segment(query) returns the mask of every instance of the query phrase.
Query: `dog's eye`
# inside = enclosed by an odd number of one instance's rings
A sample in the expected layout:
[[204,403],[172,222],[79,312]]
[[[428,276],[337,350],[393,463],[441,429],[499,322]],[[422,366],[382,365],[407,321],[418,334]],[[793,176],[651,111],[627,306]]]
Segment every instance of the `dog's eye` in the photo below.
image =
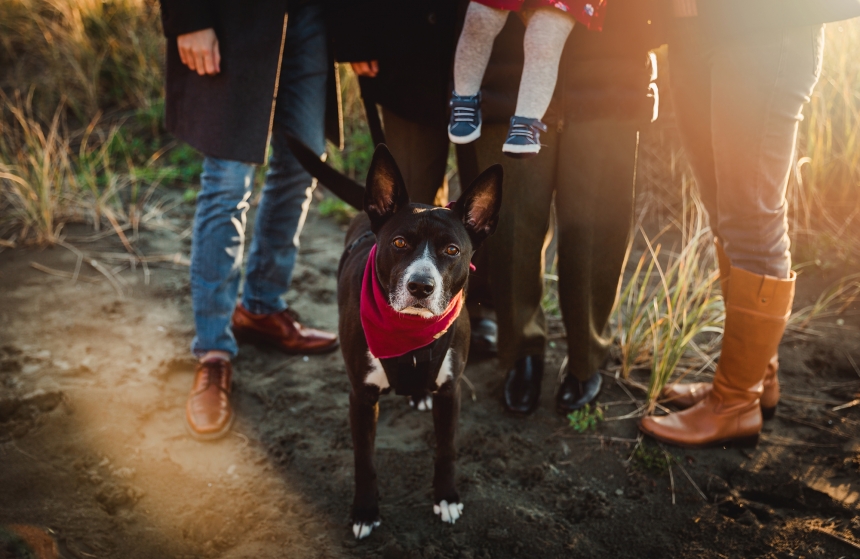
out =
[[459,254],[461,250],[456,246],[454,245],[450,245],[445,249],[445,253],[450,256],[455,256]]
[[392,243],[396,248],[400,249],[405,248],[407,244],[405,239],[402,237],[398,237],[394,239]]

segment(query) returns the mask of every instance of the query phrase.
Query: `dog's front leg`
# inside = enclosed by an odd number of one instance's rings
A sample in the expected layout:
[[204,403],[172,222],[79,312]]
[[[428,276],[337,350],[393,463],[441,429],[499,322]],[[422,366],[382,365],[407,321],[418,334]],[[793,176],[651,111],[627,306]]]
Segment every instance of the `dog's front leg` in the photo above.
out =
[[460,402],[460,394],[459,383],[452,379],[444,384],[433,396],[433,414],[436,437],[436,453],[434,475],[434,513],[440,516],[441,520],[452,524],[463,515],[463,507],[455,486],[455,462],[456,458],[455,437],[459,414]]
[[379,408],[378,404],[379,390],[375,387],[366,386],[350,391],[350,422],[354,451],[355,473],[355,492],[352,510],[353,528],[356,539],[362,539],[370,535],[371,531],[380,524],[378,501],[377,475],[374,464],[375,436]]

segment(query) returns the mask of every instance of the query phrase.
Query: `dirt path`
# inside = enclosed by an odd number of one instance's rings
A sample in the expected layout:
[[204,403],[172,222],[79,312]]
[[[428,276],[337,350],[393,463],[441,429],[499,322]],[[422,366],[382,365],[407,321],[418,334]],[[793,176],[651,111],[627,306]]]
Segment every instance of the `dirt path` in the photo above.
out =
[[[383,523],[367,541],[354,542],[349,526],[353,457],[347,421],[348,382],[339,354],[304,359],[244,345],[235,366],[235,403],[238,419],[233,435],[218,443],[197,443],[185,433],[182,414],[194,367],[187,350],[193,333],[187,267],[153,263],[149,286],[141,269],[121,271],[124,297],[87,264],[78,283],[31,268],[30,261],[58,270],[75,271],[76,255],[62,248],[0,252],[0,521],[50,526],[68,558],[289,558],[354,557],[479,559],[513,557],[769,557],[860,557],[860,551],[817,528],[860,542],[860,405],[833,413],[831,407],[860,397],[860,381],[841,347],[860,361],[860,340],[828,336],[827,343],[796,341],[783,346],[783,375],[786,397],[757,450],[668,451],[679,462],[667,470],[664,451],[648,443],[634,453],[637,432],[634,420],[608,421],[586,435],[575,434],[552,410],[554,382],[545,382],[541,411],[526,419],[505,416],[499,405],[501,375],[493,360],[474,360],[466,370],[475,392],[465,387],[459,443],[459,486],[466,516],[453,527],[440,523],[432,513],[431,489],[433,438],[431,416],[412,411],[403,399],[390,395],[382,400],[377,453]],[[343,234],[339,226],[311,212],[289,302],[310,324],[336,329],[335,275]],[[144,254],[188,253],[188,236],[161,228],[144,234],[138,245]],[[602,397],[608,417],[632,412],[627,394],[609,377]],[[77,246],[89,253],[123,252],[114,237]],[[564,351],[561,343],[549,353],[548,370],[556,371]],[[173,230],[185,231],[190,221],[188,212],[172,217]]]

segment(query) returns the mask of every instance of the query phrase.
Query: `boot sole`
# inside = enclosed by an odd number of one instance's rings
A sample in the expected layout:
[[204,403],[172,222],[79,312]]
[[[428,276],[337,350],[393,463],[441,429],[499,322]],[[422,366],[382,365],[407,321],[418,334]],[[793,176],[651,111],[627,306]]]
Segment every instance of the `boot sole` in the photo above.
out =
[[640,428],[641,431],[648,436],[660,442],[683,448],[694,449],[704,449],[721,447],[734,448],[753,448],[757,447],[760,438],[760,434],[751,435],[745,437],[725,439],[701,444],[687,444],[657,436]]
[[507,151],[503,149],[503,153],[508,157],[515,159],[527,159],[532,158],[538,155],[539,153],[538,151],[526,152],[515,152]]
[[319,348],[303,350],[292,350],[285,348],[276,341],[267,337],[262,333],[238,331],[234,330],[234,336],[238,342],[252,344],[252,345],[278,349],[282,352],[288,355],[313,355],[329,353],[334,351],[339,348],[339,341],[337,340],[330,346],[324,346]]
[[460,145],[465,145],[473,142],[478,139],[481,135],[481,126],[480,122],[476,129],[471,133],[465,136],[457,136],[451,133],[449,128],[448,135],[449,139],[453,144]]
[[505,143],[502,148],[504,154],[511,157],[530,157],[538,154],[541,148],[541,144],[523,145],[513,145]]
[[[774,418],[776,411],[776,406],[771,407],[761,407],[762,418],[766,421]],[[678,411],[682,411],[691,408],[695,403],[691,405],[687,406],[680,406],[676,405],[672,406],[673,402],[671,400],[667,401],[661,401],[665,404],[668,404]]]
[[196,431],[191,425],[186,417],[185,421],[186,429],[191,436],[196,440],[202,442],[207,442],[220,439],[227,435],[231,430],[235,419],[235,414],[231,414],[230,418],[225,427],[218,431],[213,433],[207,433],[203,434]]

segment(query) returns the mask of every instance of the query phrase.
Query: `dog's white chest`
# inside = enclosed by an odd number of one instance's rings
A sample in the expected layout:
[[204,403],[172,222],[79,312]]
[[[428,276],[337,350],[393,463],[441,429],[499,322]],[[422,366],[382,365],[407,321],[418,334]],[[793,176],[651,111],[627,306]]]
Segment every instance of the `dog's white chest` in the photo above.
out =
[[380,390],[388,389],[390,386],[387,376],[379,359],[375,357],[368,351],[368,357],[370,364],[370,370],[364,381],[368,385],[373,385],[379,387]]
[[[367,355],[369,360],[370,369],[364,380],[364,384],[376,386],[381,390],[390,388],[389,379],[380,360],[368,351]],[[447,382],[454,378],[454,355],[453,350],[449,348],[443,360],[435,379],[435,388],[438,390]]]

